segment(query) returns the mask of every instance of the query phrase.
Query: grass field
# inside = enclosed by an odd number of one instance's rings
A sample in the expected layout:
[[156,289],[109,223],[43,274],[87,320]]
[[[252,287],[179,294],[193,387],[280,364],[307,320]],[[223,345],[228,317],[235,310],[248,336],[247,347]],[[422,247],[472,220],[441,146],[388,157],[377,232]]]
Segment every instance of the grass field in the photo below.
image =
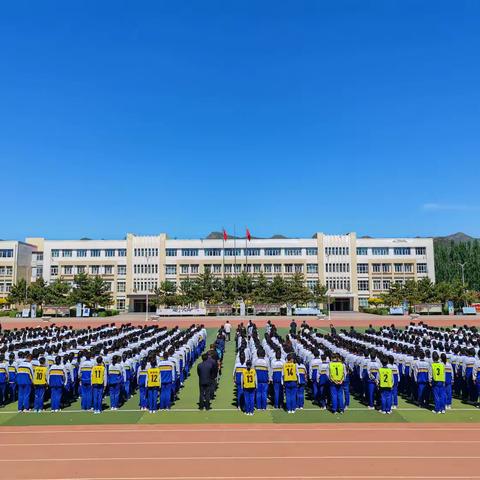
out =
[[[235,355],[233,342],[229,342],[225,356],[223,372],[211,411],[207,412],[197,410],[198,392],[198,384],[195,370],[179,393],[180,398],[169,412],[159,412],[152,414],[138,410],[138,394],[134,395],[120,410],[112,412],[106,409],[100,416],[81,411],[79,401],[58,413],[47,411],[40,413],[17,413],[17,404],[10,404],[0,410],[0,425],[67,425],[102,424],[187,424],[217,423],[222,424],[243,423],[247,424],[258,423],[343,423],[352,422],[363,423],[380,422],[384,423],[407,422],[429,422],[433,423],[452,422],[480,422],[480,410],[454,399],[453,408],[444,415],[435,415],[431,411],[419,408],[399,398],[399,409],[388,416],[370,410],[352,398],[350,409],[342,415],[336,415],[320,409],[306,399],[305,409],[289,416],[285,411],[270,409],[257,413],[252,417],[241,414],[234,406],[232,373]],[[207,342],[212,341],[216,330],[210,329]]]

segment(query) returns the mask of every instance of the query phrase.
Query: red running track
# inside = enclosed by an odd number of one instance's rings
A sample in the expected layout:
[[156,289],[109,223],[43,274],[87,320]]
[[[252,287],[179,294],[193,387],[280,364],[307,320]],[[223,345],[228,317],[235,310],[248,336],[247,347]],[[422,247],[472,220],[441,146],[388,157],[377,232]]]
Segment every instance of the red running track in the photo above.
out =
[[373,424],[299,425],[225,425],[205,426],[193,425],[143,426],[139,425],[50,427],[0,427],[0,479],[28,480],[289,480],[331,480],[480,479],[478,467],[480,458],[480,426],[459,424],[405,424],[385,425]]

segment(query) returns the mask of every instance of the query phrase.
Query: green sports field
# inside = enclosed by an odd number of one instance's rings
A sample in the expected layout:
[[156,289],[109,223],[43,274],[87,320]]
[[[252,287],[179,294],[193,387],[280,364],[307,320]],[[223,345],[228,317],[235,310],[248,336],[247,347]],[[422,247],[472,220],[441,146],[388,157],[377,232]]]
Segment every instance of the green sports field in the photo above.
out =
[[[207,412],[197,410],[198,392],[198,384],[195,370],[179,393],[180,398],[169,412],[159,412],[152,414],[138,410],[138,394],[116,411],[105,410],[101,415],[80,411],[80,400],[57,414],[47,411],[40,413],[17,413],[15,403],[0,409],[0,425],[55,425],[118,424],[189,424],[216,423],[220,424],[245,423],[339,423],[350,422],[363,423],[380,422],[384,423],[405,422],[480,422],[480,410],[454,399],[453,408],[444,415],[435,415],[431,411],[419,408],[399,398],[399,408],[390,415],[383,415],[376,411],[371,411],[352,398],[350,408],[342,415],[336,415],[320,409],[306,399],[305,409],[290,415],[283,411],[271,409],[261,412],[256,412],[253,417],[247,416],[238,411],[234,406],[232,370],[233,371],[235,355],[233,341],[227,345],[222,376],[211,411]],[[208,331],[207,343],[213,340],[216,330],[212,329]],[[107,397],[105,403],[109,403]]]

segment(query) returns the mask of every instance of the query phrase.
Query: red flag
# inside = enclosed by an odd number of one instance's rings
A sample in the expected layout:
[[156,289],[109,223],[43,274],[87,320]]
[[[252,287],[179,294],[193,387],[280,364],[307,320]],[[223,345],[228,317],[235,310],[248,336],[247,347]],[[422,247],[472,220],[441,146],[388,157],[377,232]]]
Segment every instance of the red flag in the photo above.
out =
[[226,241],[227,241],[228,237],[227,233],[225,229],[223,229],[223,240]]
[[246,236],[249,242],[251,240],[251,236],[250,232],[248,228],[246,228]]

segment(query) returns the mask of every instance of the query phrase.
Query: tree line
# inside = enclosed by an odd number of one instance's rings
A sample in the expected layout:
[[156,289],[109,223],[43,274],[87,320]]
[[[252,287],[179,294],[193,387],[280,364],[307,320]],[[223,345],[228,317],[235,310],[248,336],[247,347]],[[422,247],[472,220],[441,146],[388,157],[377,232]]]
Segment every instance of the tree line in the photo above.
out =
[[436,281],[440,283],[445,282],[451,283],[462,282],[462,269],[461,264],[464,264],[464,277],[465,283],[471,290],[480,291],[480,240],[473,240],[464,242],[442,241],[436,240],[434,247]]
[[113,301],[112,293],[110,289],[110,285],[98,276],[90,276],[86,274],[79,274],[74,277],[73,285],[62,279],[57,279],[48,284],[41,278],[28,285],[24,279],[20,279],[11,289],[7,298],[7,302],[12,305],[28,305],[35,304],[40,308],[44,305],[70,307],[80,303],[92,309],[98,309],[99,306],[108,307],[112,305]]

